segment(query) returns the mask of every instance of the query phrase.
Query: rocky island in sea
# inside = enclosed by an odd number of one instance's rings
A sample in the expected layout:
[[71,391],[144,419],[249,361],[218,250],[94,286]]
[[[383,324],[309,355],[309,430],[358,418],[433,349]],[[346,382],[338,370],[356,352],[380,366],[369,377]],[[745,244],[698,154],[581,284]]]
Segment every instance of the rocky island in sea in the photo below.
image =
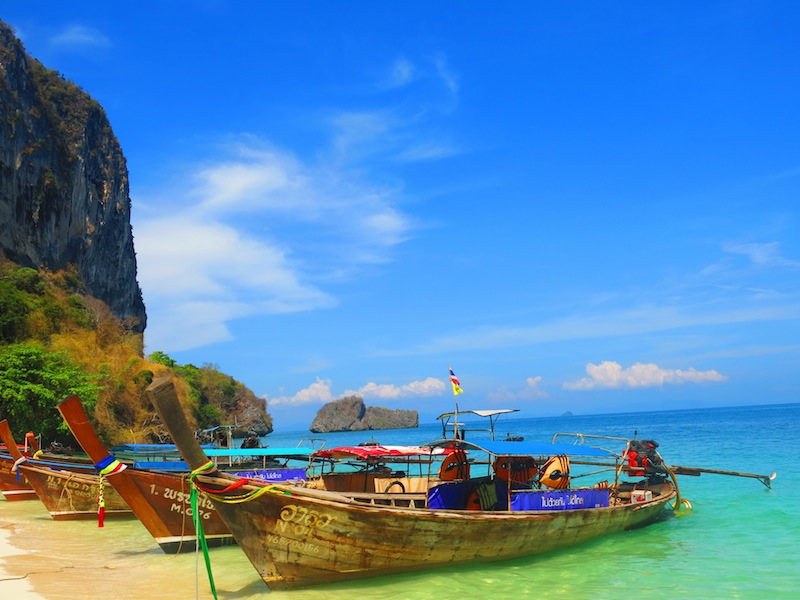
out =
[[318,412],[309,429],[314,433],[324,433],[346,431],[356,431],[413,428],[419,427],[419,416],[416,410],[394,410],[378,407],[367,407],[361,397],[354,395],[331,402],[323,406]]

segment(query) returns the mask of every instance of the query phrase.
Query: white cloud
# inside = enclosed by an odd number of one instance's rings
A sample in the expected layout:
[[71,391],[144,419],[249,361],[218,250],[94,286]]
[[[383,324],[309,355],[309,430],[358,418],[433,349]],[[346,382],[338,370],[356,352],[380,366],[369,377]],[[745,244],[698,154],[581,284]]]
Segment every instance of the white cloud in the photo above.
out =
[[438,396],[445,392],[446,387],[444,382],[433,377],[429,377],[424,380],[416,381],[401,385],[368,383],[357,390],[347,390],[339,395],[334,395],[332,391],[332,381],[318,379],[315,383],[291,396],[271,398],[265,397],[270,405],[287,405],[324,404],[343,397],[358,395],[366,400],[371,398],[390,399],[397,399],[405,397],[421,397]]
[[440,140],[427,140],[410,147],[398,155],[398,160],[408,162],[420,162],[434,160],[451,157],[461,153],[462,150],[451,145],[448,142]]
[[336,399],[331,390],[332,382],[329,380],[324,380],[317,378],[316,382],[304,389],[299,391],[291,397],[283,397],[269,398],[265,395],[263,399],[267,400],[268,406],[273,405],[303,405],[315,403],[322,404],[332,401]]
[[439,54],[435,59],[434,62],[438,76],[447,89],[454,97],[458,94],[459,88],[457,75],[451,70],[444,55]]
[[389,115],[381,111],[371,112],[342,112],[335,115],[331,118],[331,124],[336,130],[333,146],[336,151],[336,159],[342,163],[355,161],[363,157],[383,152],[388,147],[392,147],[394,132],[397,126]]
[[142,221],[135,229],[139,280],[148,309],[148,325],[145,336],[148,350],[181,351],[229,339],[227,321],[257,314],[278,314],[329,307],[336,303],[334,299],[313,285],[303,282],[295,267],[280,249],[266,241],[253,238],[242,232],[218,222],[195,222],[192,216],[175,216]]
[[533,393],[546,394],[537,388],[542,379],[541,375],[534,377],[530,377],[526,379],[526,389]]
[[400,88],[410,83],[415,79],[417,70],[414,64],[404,57],[397,58],[392,66],[387,84],[387,87],[392,88]]
[[112,45],[106,36],[94,29],[81,25],[71,25],[57,35],[52,38],[52,43],[59,46],[72,46],[74,47],[81,46],[108,47]]
[[[349,276],[361,265],[387,263],[390,249],[408,239],[414,222],[396,207],[394,194],[362,182],[342,171],[332,176],[329,168],[307,166],[288,153],[261,146],[251,139],[249,144],[236,145],[233,155],[198,169],[188,179],[196,182],[193,187],[177,186],[168,200],[152,199],[135,212],[134,230],[138,265],[138,277],[148,309],[147,348],[168,351],[185,350],[230,338],[226,322],[241,317],[313,310],[334,306],[336,301],[314,283]],[[203,333],[197,332],[200,321],[207,324]]]
[[567,382],[563,384],[563,389],[580,391],[607,388],[632,388],[659,387],[669,384],[700,383],[724,381],[728,378],[715,370],[699,371],[693,368],[685,370],[678,370],[664,369],[652,363],[645,364],[637,363],[628,368],[624,369],[618,363],[611,361],[605,361],[597,365],[590,363],[586,366],[587,377],[582,378],[576,382]]
[[200,206],[207,210],[227,210],[244,211],[256,209],[297,209],[296,201],[299,195],[287,193],[302,188],[304,182],[298,166],[287,156],[272,152],[265,152],[254,155],[244,156],[238,161],[225,162],[202,169],[196,174],[197,186],[196,194],[204,196]]
[[784,258],[781,254],[780,242],[758,243],[731,243],[723,244],[723,250],[728,253],[744,255],[748,257],[753,265],[760,266],[766,266],[791,267],[796,268],[800,267],[800,262]]
[[347,390],[344,395],[358,394],[363,398],[397,399],[402,397],[419,396],[438,396],[445,392],[446,386],[444,382],[433,377],[429,377],[424,380],[411,382],[400,386],[389,384],[379,384],[371,382],[355,391]]
[[492,391],[487,394],[488,400],[493,403],[510,402],[522,400],[528,400],[548,398],[550,394],[538,387],[543,378],[540,376],[526,378],[524,385],[518,389],[508,389],[504,388]]
[[[392,166],[403,160],[440,158],[456,150],[443,146],[431,146],[430,111],[418,104],[406,113],[392,107],[362,111],[341,111],[327,115],[328,144],[308,150],[307,160],[249,134],[239,137],[218,155],[176,174],[172,189],[162,183],[152,197],[136,196],[136,210],[132,213],[140,283],[148,311],[147,346],[167,352],[186,350],[231,338],[227,323],[232,319],[330,307],[337,303],[321,286],[354,278],[362,267],[390,262],[393,248],[409,239],[419,223],[400,208],[403,182],[380,171],[381,165]],[[407,84],[419,78],[414,63],[401,57],[393,66],[395,85]],[[443,57],[436,59],[436,73],[454,95],[458,89]],[[93,32],[75,27],[64,39],[91,41]]]

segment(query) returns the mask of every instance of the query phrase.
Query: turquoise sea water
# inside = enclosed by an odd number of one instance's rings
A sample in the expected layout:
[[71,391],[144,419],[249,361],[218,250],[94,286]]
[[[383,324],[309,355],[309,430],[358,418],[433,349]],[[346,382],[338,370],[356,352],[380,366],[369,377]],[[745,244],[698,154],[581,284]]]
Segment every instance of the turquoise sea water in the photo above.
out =
[[[770,491],[755,479],[710,475],[679,478],[682,494],[692,502],[694,510],[643,529],[625,532],[557,553],[507,562],[455,567],[290,592],[269,593],[238,547],[212,549],[211,558],[220,599],[245,600],[267,596],[276,600],[430,599],[541,598],[800,598],[800,466],[797,446],[800,441],[800,404],[535,419],[501,419],[497,427],[498,439],[508,432],[533,440],[549,441],[555,432],[576,432],[628,437],[653,438],[667,463],[764,474],[779,473]],[[136,520],[108,521],[102,530],[91,522],[53,522],[38,502],[0,503],[0,521],[13,522],[11,543],[28,553],[7,558],[3,567],[14,574],[32,572],[28,577],[40,597],[52,600],[63,598],[170,599],[211,598],[204,568],[196,555],[166,556]],[[434,423],[417,429],[324,435],[328,447],[362,442],[372,438],[381,443],[419,444],[439,437],[442,429]],[[287,433],[264,438],[271,447],[296,445],[303,433]]]

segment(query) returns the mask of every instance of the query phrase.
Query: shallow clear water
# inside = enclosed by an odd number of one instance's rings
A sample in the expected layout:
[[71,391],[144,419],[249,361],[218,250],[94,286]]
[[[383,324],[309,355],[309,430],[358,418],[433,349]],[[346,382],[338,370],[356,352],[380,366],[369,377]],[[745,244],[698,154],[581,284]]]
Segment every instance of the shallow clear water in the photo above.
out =
[[[268,596],[277,600],[430,599],[452,598],[471,599],[520,597],[569,598],[794,598],[800,593],[800,467],[795,446],[800,438],[800,404],[539,419],[500,419],[497,438],[508,432],[547,442],[556,431],[589,433],[657,439],[667,463],[766,474],[776,470],[778,477],[769,491],[758,480],[705,474],[700,477],[680,477],[682,494],[693,503],[694,511],[636,531],[626,532],[550,555],[506,562],[435,570],[298,591],[269,593],[238,547],[212,549],[211,557],[219,599],[245,600]],[[53,522],[38,502],[0,503],[0,521],[13,521],[11,543],[29,553],[7,558],[3,567],[12,573],[34,573],[28,577],[37,593],[50,600],[79,598],[158,599],[211,598],[202,560],[194,555],[165,556],[136,520],[108,520],[102,530],[93,522]],[[440,436],[441,428],[433,425],[411,430],[326,434],[327,446],[360,443],[373,437],[381,443],[422,443]],[[303,433],[287,433],[264,438],[271,447],[296,445]]]

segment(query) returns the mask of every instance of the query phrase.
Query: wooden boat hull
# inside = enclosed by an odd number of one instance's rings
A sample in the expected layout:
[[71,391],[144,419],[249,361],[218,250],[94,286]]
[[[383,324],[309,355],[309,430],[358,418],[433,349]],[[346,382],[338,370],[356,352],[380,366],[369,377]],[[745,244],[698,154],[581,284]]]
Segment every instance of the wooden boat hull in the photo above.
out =
[[592,509],[519,512],[481,512],[394,508],[363,504],[357,501],[341,502],[332,494],[316,492],[285,486],[273,486],[272,490],[250,501],[232,505],[212,499],[237,541],[271,590],[284,590],[345,580],[461,563],[494,561],[539,554],[582,543],[598,537],[647,525],[659,519],[666,505],[675,495],[670,486],[654,501]]
[[[164,552],[171,554],[187,551],[193,551],[196,547],[196,539],[190,503],[190,485],[186,475],[130,467],[107,476],[107,480],[154,538]],[[73,395],[61,402],[58,407],[64,419],[78,442],[93,461],[97,464],[110,460],[108,451],[97,435],[78,397]],[[209,500],[200,497],[198,508],[207,544],[211,547],[235,544],[232,535]]]
[[0,492],[7,501],[33,500],[38,499],[37,494],[21,474],[19,475],[11,470],[14,463],[14,458],[0,456]]
[[[34,466],[30,463],[23,463],[18,466],[52,517],[57,520],[98,519],[98,500],[100,493],[100,479],[97,475]],[[133,515],[132,511],[111,485],[106,484],[103,488],[103,494],[106,518],[110,518]]]
[[[171,554],[196,550],[196,539],[190,503],[190,484],[186,476],[174,474],[128,468],[126,470],[108,477],[109,482],[151,534],[164,552]],[[236,544],[233,537],[210,500],[204,496],[198,498],[198,512],[201,518],[207,545],[211,547]]]

